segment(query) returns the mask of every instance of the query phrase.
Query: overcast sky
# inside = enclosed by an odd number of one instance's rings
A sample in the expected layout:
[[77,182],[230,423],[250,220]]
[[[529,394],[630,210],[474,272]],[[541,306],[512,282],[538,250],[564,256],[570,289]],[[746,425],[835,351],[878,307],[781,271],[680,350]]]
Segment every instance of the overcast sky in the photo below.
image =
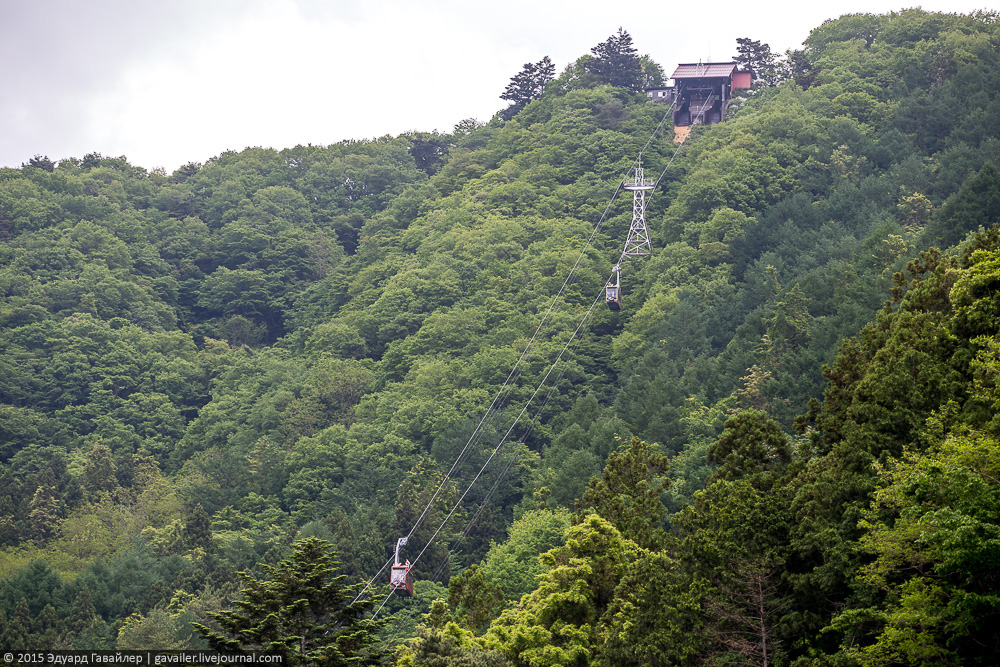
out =
[[[38,153],[54,160],[97,152],[107,156],[125,155],[133,165],[172,171],[186,162],[202,162],[224,151],[254,146],[281,148],[397,134],[411,130],[448,132],[463,118],[486,120],[507,104],[498,97],[523,64],[549,56],[559,71],[623,26],[641,54],[648,54],[670,74],[678,62],[731,59],[737,36],[767,42],[775,52],[797,47],[821,21],[847,13],[896,11],[908,5],[879,0],[770,1],[510,0],[489,3],[443,0],[0,0],[0,166],[16,167]],[[924,0],[925,10],[960,12],[996,7],[998,0]]]

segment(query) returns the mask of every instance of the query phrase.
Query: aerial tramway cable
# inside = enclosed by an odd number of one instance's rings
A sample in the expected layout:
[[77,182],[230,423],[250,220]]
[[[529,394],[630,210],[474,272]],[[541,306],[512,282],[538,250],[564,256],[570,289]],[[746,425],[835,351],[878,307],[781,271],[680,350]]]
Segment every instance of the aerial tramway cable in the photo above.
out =
[[[559,290],[547,308],[546,312],[516,363],[473,433],[432,496],[409,532],[407,538],[412,537],[423,521],[435,501],[442,491],[469,448],[477,438],[488,418],[495,414],[498,401],[514,377],[519,376],[518,369],[550,316],[556,303],[572,280],[584,256],[606,219],[613,203],[622,188],[621,181],[619,185],[577,259]],[[394,560],[390,558],[361,590],[355,599],[359,599]]]
[[[476,475],[467,487],[458,500],[423,547],[417,557],[410,562],[411,567],[419,561],[423,554],[451,518],[473,486],[478,480],[507,439],[517,424],[548,379],[554,368],[558,365],[566,351],[588,319],[596,306],[600,301],[604,293],[599,293],[569,339],[565,343],[561,351],[521,410],[517,417]],[[388,600],[388,596],[374,613],[371,620],[375,619]]]
[[[413,536],[472,445],[481,437],[483,426],[496,416],[504,402],[502,398],[513,380],[520,378],[519,368],[552,314],[553,309],[574,277],[579,266],[598,233],[606,221],[612,205],[625,186],[624,179],[620,179],[619,184],[558,292],[553,298],[541,320],[517,361],[472,434],[407,535],[407,539]],[[449,520],[505,442],[564,355],[567,349],[589,318],[602,295],[598,295],[565,345],[510,427],[501,439],[483,466],[470,483],[457,502],[409,566],[415,565]],[[677,102],[673,102],[652,133],[630,169],[641,160],[641,156],[659,133]],[[390,558],[357,595],[356,602],[382,573],[395,560]],[[655,183],[657,187],[683,144],[683,140]],[[485,504],[512,463],[513,459],[507,465],[488,495]],[[374,619],[387,602],[388,596],[371,618]],[[526,432],[530,432],[536,419],[531,419],[532,424]],[[474,523],[483,506],[472,520]]]
[[[407,537],[411,537],[421,524],[435,501],[449,480],[471,445],[476,441],[484,423],[496,412],[496,407],[501,397],[513,378],[520,375],[516,371],[527,354],[549,317],[554,307],[574,276],[579,265],[600,229],[606,220],[611,207],[624,186],[623,179],[619,184],[611,198],[601,218],[598,222],[560,289],[553,299],[535,331],[505,382],[498,392],[483,418],[479,422],[476,429],[465,445],[447,474],[443,478],[441,482],[408,534]],[[645,145],[643,151],[650,145],[664,124],[675,104],[671,104]],[[548,377],[552,370],[551,367],[542,382],[529,399],[524,408],[515,420],[514,425],[518,422],[526,409]],[[421,556],[440,531],[443,526],[452,515],[457,508],[457,505],[449,514],[442,525],[438,527],[434,534],[421,551],[419,557]],[[387,561],[375,576],[366,585],[359,594],[357,600],[367,590],[391,561]],[[462,495],[459,502],[464,499],[472,485],[477,481],[482,473],[482,469]],[[580,326],[588,319],[594,305],[584,318],[574,335],[579,331]],[[505,442],[510,433],[508,429],[497,448]],[[565,346],[555,363],[558,363],[565,351]],[[486,465],[491,461],[496,452],[495,448]],[[641,155],[632,162],[633,166],[641,159]],[[672,163],[677,154],[677,150],[669,162]]]
[[[457,541],[451,546],[450,551],[455,550],[469,533],[511,467],[519,458],[520,454],[512,454],[497,477],[493,485],[479,506],[476,512],[468,522]],[[528,423],[527,427],[517,440],[523,443],[530,434],[544,409],[555,392],[557,385],[565,374],[566,368],[565,364],[554,382],[550,384],[549,392],[544,400]],[[445,557],[431,578],[432,581],[437,581],[444,567],[449,562],[449,557]],[[577,336],[574,353],[579,346],[583,336]]]

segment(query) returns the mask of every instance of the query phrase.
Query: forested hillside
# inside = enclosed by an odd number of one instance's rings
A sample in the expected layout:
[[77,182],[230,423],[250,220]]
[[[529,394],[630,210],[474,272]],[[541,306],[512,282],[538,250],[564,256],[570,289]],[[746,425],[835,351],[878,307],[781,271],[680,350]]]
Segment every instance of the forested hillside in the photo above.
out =
[[[37,156],[19,169],[0,169],[0,644],[12,648],[205,648],[207,633],[256,581],[285,571],[339,573],[361,585],[381,571],[367,604],[378,609],[397,538],[410,536],[401,556],[414,561],[415,597],[388,600],[376,643],[357,648],[372,662],[424,665],[995,664],[1000,654],[1000,462],[1000,99],[1000,27],[996,13],[936,14],[914,9],[888,15],[848,15],[821,25],[717,125],[696,127],[682,147],[672,141],[667,107],[636,91],[663,75],[622,30],[556,75],[548,58],[524,68],[502,97],[513,103],[487,123],[466,120],[451,131],[283,149],[247,148],[165,174],[97,154],[56,160]],[[648,175],[666,171],[647,208],[654,253],[624,265],[622,311],[594,308],[627,234],[633,202],[615,194],[641,150]]]

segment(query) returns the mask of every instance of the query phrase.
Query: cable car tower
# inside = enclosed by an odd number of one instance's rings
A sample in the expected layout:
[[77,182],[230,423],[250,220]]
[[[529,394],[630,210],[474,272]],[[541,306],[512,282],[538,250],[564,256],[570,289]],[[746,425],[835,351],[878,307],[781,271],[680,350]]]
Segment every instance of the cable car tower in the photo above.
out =
[[645,179],[640,154],[636,166],[633,180],[623,182],[623,189],[633,191],[633,216],[621,258],[614,268],[611,277],[606,286],[606,301],[610,310],[617,311],[621,309],[621,290],[620,286],[621,264],[629,258],[651,255],[651,247],[645,215],[646,205],[646,192],[652,190],[656,187],[656,181]]
[[623,188],[633,192],[633,216],[622,257],[624,259],[631,257],[645,256],[651,254],[651,248],[645,216],[646,204],[646,192],[656,188],[656,181],[645,179],[640,155],[637,162],[633,181],[624,183]]

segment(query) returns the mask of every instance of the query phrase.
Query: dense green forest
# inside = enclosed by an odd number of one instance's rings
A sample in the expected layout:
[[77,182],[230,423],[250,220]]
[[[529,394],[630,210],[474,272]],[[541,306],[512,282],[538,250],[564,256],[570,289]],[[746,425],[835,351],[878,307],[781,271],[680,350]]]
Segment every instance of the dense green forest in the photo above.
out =
[[[768,61],[770,69],[718,125],[697,126],[681,147],[662,123],[667,108],[640,92],[664,74],[621,30],[558,74],[547,57],[516,75],[501,98],[512,103],[487,123],[465,120],[452,130],[284,149],[247,148],[166,173],[97,154],[0,169],[0,647],[25,648],[225,648],[221,632],[255,604],[308,597],[333,619],[312,637],[373,665],[989,665],[1000,660],[1000,64],[998,14],[941,14],[912,9],[886,15],[848,15],[814,28],[799,50]],[[624,265],[622,311],[593,307],[621,250],[632,214],[632,199],[614,195],[641,150],[648,174],[666,172],[647,209],[654,253]],[[414,597],[385,599],[396,540],[410,535],[400,555],[414,562]],[[351,646],[343,627],[372,634]],[[366,597],[349,602],[379,572]],[[371,628],[359,620],[381,608]]]

